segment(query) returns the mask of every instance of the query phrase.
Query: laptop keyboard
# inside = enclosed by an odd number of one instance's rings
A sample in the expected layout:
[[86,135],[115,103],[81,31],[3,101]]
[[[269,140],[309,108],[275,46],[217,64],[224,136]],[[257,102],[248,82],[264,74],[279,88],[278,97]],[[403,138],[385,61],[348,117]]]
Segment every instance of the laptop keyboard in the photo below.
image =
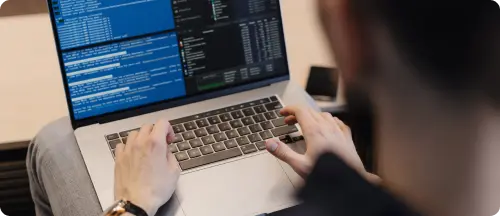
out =
[[[276,96],[258,100],[203,113],[170,121],[173,127],[175,134],[175,140],[168,146],[170,151],[174,154],[182,170],[187,170],[209,164],[265,150],[265,140],[278,137],[285,143],[292,143],[303,139],[303,136],[292,137],[288,135],[299,131],[295,125],[286,125],[284,117],[279,114],[280,109],[283,107]],[[114,157],[115,146],[121,143],[126,143],[129,132],[140,130],[138,128],[105,136]]]

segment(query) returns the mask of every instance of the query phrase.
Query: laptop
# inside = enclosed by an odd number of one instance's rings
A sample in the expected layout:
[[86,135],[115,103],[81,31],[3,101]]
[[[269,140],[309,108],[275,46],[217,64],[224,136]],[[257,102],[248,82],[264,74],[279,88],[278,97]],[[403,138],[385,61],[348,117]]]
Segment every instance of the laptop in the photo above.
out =
[[298,125],[286,125],[279,111],[286,103],[307,104],[290,90],[288,65],[279,0],[127,0],[101,1],[49,0],[48,4],[72,123],[78,144],[102,208],[106,208],[114,202],[114,151],[117,144],[126,143],[128,134],[145,124],[152,123],[161,118],[169,119],[176,134],[174,143],[169,144],[169,149],[175,156],[182,171],[177,190],[171,200],[171,205],[158,215],[196,216],[207,215],[257,215],[283,209],[298,204],[293,197],[294,189],[300,186],[300,177],[286,164],[276,159],[265,150],[265,139],[279,138],[298,149],[303,148],[303,139]]

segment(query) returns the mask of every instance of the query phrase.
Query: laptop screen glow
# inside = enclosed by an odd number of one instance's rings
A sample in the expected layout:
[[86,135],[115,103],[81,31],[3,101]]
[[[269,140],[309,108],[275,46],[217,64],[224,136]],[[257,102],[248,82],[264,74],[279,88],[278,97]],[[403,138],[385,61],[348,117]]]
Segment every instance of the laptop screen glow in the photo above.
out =
[[288,70],[280,9],[278,0],[115,0],[111,1],[97,0],[49,0],[65,83],[74,118],[78,120],[141,106],[223,89],[288,74]]

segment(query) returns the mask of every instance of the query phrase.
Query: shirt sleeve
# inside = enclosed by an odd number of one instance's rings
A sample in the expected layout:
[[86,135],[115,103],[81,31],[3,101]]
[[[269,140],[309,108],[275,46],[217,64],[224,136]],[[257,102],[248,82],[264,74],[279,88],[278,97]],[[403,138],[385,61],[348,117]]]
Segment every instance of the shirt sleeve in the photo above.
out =
[[289,216],[303,215],[320,216],[326,215],[345,216],[385,216],[389,215],[394,216],[420,215],[414,212],[403,203],[398,200],[382,189],[371,184],[367,181],[355,171],[346,165],[343,161],[333,154],[328,154],[321,156],[316,165],[306,181],[306,184],[299,194],[299,198],[303,200],[303,204],[283,211],[281,214],[274,214],[278,216],[284,215]]

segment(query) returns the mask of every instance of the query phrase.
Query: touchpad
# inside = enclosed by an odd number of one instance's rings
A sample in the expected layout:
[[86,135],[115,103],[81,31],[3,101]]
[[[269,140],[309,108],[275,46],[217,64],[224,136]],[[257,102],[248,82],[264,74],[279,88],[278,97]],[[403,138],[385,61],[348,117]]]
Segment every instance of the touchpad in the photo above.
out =
[[208,168],[203,170],[187,174],[181,176],[176,193],[184,213],[188,216],[208,216],[212,215],[223,216],[244,216],[248,215],[253,216],[263,213],[268,213],[291,206],[296,203],[293,198],[294,192],[294,188],[275,157],[267,153],[262,154],[217,166]]

